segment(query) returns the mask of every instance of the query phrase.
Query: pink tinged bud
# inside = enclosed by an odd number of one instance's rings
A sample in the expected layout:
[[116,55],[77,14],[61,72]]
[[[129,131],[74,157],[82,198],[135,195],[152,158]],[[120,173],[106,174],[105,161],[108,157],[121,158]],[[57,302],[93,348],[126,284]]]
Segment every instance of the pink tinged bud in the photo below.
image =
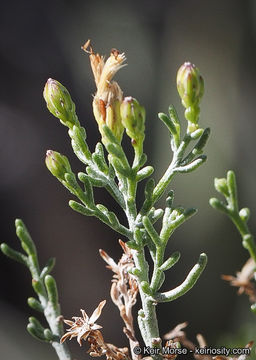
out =
[[202,77],[198,69],[195,65],[189,62],[185,62],[178,71],[177,76],[177,86],[178,92],[182,100],[182,103],[185,108],[199,104],[204,91],[204,82]]
[[56,117],[60,119],[62,123],[70,128],[72,128],[74,124],[78,123],[77,117],[75,111],[75,106],[68,91],[62,84],[57,81],[53,79],[49,78],[46,83],[43,94],[45,100],[47,105],[48,110]]
[[57,152],[51,150],[47,150],[45,162],[47,167],[52,174],[60,180],[65,180],[65,174],[71,172],[71,168],[68,160],[67,157]]
[[179,69],[177,75],[177,89],[182,101],[182,104],[185,108],[185,117],[188,121],[188,131],[191,132],[195,131],[198,127],[198,122],[200,111],[199,104],[203,95],[204,91],[204,82],[202,77],[197,67],[193,64],[189,62],[185,62]]

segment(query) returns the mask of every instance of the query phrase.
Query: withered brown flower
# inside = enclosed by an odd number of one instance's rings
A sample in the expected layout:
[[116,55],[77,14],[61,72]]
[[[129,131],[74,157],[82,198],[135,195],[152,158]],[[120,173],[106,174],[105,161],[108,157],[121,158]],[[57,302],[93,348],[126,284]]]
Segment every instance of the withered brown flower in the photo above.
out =
[[251,302],[255,302],[256,300],[256,292],[255,283],[251,281],[253,278],[255,266],[255,261],[251,258],[250,257],[241,270],[241,271],[236,273],[236,276],[228,275],[223,275],[221,276],[223,280],[229,281],[232,286],[238,287],[238,294],[240,295],[244,293],[248,295]]
[[107,140],[102,129],[102,125],[107,125],[116,137],[118,141],[121,141],[124,129],[121,121],[120,112],[120,106],[123,99],[123,93],[118,83],[112,80],[114,76],[125,64],[124,63],[126,59],[124,53],[119,53],[117,49],[112,49],[109,57],[105,62],[104,57],[93,51],[90,41],[89,39],[82,48],[86,52],[90,54],[89,57],[97,89],[93,99],[93,112],[99,127],[99,130],[102,136],[102,140],[106,145]]
[[101,302],[100,303],[91,316],[91,317],[88,316],[85,311],[81,309],[82,315],[82,317],[73,317],[71,318],[75,320],[74,321],[68,320],[64,320],[65,323],[71,327],[67,331],[62,337],[60,341],[62,343],[68,338],[73,339],[71,338],[77,337],[77,341],[80,345],[81,347],[82,343],[82,339],[86,340],[90,334],[94,331],[102,328],[103,327],[95,323],[101,314],[103,308],[106,302],[106,300],[105,300]]
[[[114,273],[112,281],[111,292],[110,292],[112,301],[119,309],[121,318],[122,318],[125,324],[124,332],[128,338],[130,343],[130,348],[132,349],[139,344],[135,336],[135,332],[133,322],[132,309],[136,302],[136,298],[138,293],[138,285],[135,277],[131,275],[130,270],[134,267],[134,263],[131,251],[127,245],[123,241],[119,240],[119,242],[122,248],[123,252],[122,257],[117,264],[104,250],[100,250],[100,254],[104,261],[108,264],[107,267]],[[141,357],[132,352],[133,359],[138,359]]]

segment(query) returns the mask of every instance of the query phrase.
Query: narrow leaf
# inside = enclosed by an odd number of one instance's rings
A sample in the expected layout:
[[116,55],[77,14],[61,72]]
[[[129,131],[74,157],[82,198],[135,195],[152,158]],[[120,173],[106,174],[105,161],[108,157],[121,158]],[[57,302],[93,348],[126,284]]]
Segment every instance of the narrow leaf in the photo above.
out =
[[136,176],[136,181],[138,182],[143,180],[148,177],[154,172],[154,168],[151,166],[147,166],[143,168],[139,171],[138,172]]
[[36,253],[36,249],[33,241],[29,233],[28,232],[26,227],[22,220],[18,219],[15,222],[16,229],[16,233],[20,240],[23,248],[27,253],[29,255],[34,254]]
[[55,258],[50,258],[47,262],[45,266],[42,270],[40,276],[41,279],[43,279],[46,275],[50,273],[54,267],[56,262]]
[[13,249],[8,245],[6,243],[2,243],[1,246],[1,250],[5,255],[14,260],[26,266],[28,266],[28,257],[23,254]]
[[180,253],[178,252],[173,253],[163,264],[162,264],[160,268],[162,271],[166,271],[170,269],[172,267],[178,262],[180,258]]
[[93,216],[94,214],[94,212],[88,208],[81,204],[73,200],[70,200],[69,202],[69,206],[75,211],[83,215],[89,216]]
[[47,290],[48,296],[49,301],[55,306],[59,305],[58,304],[58,295],[57,286],[55,280],[52,275],[47,275],[45,278],[45,285]]
[[44,312],[44,308],[43,307],[39,301],[33,297],[29,297],[27,301],[28,305],[33,309],[39,312]]
[[143,224],[145,228],[152,240],[155,244],[157,247],[161,246],[161,242],[160,238],[158,234],[154,228],[152,224],[147,216],[144,216],[143,219]]

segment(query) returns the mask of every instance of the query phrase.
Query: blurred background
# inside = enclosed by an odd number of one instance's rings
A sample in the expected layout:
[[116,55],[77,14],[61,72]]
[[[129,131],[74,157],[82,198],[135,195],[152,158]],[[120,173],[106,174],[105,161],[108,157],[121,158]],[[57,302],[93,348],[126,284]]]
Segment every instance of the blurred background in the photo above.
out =
[[[255,186],[256,169],[254,147],[256,127],[255,109],[256,81],[256,1],[228,0],[224,1],[184,0],[98,1],[16,0],[0,2],[0,80],[0,152],[1,240],[19,250],[19,243],[15,235],[14,220],[18,217],[24,220],[38,248],[41,265],[51,256],[57,257],[57,264],[53,273],[57,281],[63,315],[67,318],[78,314],[81,307],[90,314],[102,299],[108,299],[99,323],[104,326],[103,333],[105,340],[121,347],[127,344],[117,308],[111,303],[109,294],[111,273],[98,255],[98,249],[103,248],[117,261],[121,253],[116,234],[95,218],[87,218],[72,211],[67,204],[72,197],[45,168],[44,160],[46,149],[53,149],[68,156],[75,170],[80,171],[84,168],[73,155],[66,129],[47,111],[42,95],[44,84],[49,77],[57,79],[68,88],[76,105],[79,118],[87,132],[91,150],[100,138],[92,113],[91,104],[95,86],[87,56],[80,48],[89,37],[96,51],[107,56],[113,47],[126,53],[128,66],[121,70],[116,77],[125,95],[131,95],[147,108],[147,116],[145,149],[149,159],[148,163],[155,166],[154,178],[158,180],[171,159],[169,139],[164,126],[157,118],[158,111],[166,112],[170,103],[174,104],[183,120],[183,111],[176,89],[175,79],[178,67],[185,61],[191,61],[198,66],[205,80],[205,94],[202,102],[200,123],[202,127],[211,126],[212,134],[206,149],[208,161],[194,173],[176,177],[170,186],[175,192],[175,205],[198,208],[200,212],[175,233],[168,247],[169,253],[178,250],[183,254],[180,262],[168,273],[165,290],[178,285],[196,261],[200,252],[206,252],[209,257],[208,266],[193,290],[173,303],[158,306],[161,336],[181,322],[189,321],[188,335],[193,341],[199,332],[205,336],[209,345],[228,345],[232,338],[233,345],[244,345],[251,340],[255,340],[256,326],[246,295],[238,297],[235,289],[220,279],[221,274],[233,274],[241,268],[248,256],[235,229],[229,220],[209,207],[208,198],[216,195],[213,185],[213,177],[224,177],[230,168],[236,171],[239,189],[240,207],[248,206],[253,214],[249,224],[253,232],[255,228],[256,199]],[[37,342],[26,333],[27,317],[34,313],[25,302],[33,293],[30,275],[26,269],[0,254],[1,281],[0,300],[1,325],[0,330],[0,346],[1,358],[25,360],[57,359],[54,351],[46,344]],[[96,191],[96,200],[110,207],[114,205],[104,191]],[[76,360],[88,357],[73,340],[71,344]],[[138,192],[143,199],[142,186]]]

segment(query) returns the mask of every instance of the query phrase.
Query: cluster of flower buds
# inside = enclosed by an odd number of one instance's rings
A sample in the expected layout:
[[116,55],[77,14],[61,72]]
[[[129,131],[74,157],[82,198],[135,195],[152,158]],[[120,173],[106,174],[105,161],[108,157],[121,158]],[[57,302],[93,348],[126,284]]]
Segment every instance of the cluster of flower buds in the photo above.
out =
[[48,110],[56,117],[59,118],[62,124],[70,128],[74,125],[78,123],[78,121],[75,110],[75,105],[71,98],[71,97],[68,91],[62,84],[57,81],[53,79],[49,78],[45,85],[43,95],[47,105]]
[[185,117],[188,121],[188,131],[192,132],[198,128],[198,122],[200,110],[199,104],[203,95],[204,91],[204,82],[202,77],[197,67],[193,64],[189,62],[185,62],[179,69],[177,75],[177,89],[182,101],[182,103],[185,108]]

